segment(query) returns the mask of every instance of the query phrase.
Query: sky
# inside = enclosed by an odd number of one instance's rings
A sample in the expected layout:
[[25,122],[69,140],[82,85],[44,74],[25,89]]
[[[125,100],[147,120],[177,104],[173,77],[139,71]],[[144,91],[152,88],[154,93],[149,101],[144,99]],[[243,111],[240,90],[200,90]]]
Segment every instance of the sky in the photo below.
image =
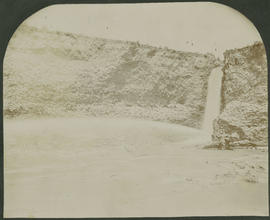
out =
[[94,37],[130,41],[138,41],[143,44],[148,44],[154,46],[166,47],[177,50],[204,53],[212,53],[223,60],[223,52],[228,49],[239,48],[262,40],[255,26],[243,15],[239,12],[227,6],[215,3],[206,2],[194,3],[166,3],[122,4],[79,4],[55,5],[42,9],[26,19],[25,23],[29,25],[50,30],[54,30],[82,34]]

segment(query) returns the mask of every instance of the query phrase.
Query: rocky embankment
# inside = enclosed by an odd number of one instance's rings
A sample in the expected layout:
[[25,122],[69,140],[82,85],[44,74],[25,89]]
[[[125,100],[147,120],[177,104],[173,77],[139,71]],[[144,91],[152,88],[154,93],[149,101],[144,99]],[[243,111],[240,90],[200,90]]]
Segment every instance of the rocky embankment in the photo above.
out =
[[95,38],[68,33],[50,31],[22,25],[16,31],[9,44],[4,62],[4,117],[21,117],[82,115],[118,117],[131,117],[173,122],[192,127],[199,128],[203,119],[207,90],[207,81],[212,69],[219,65],[220,61],[211,54],[202,54],[177,51],[166,48],[159,48],[141,44],[137,42],[128,42]]
[[244,146],[266,146],[268,141],[268,113],[267,106],[268,102],[267,91],[267,62],[265,49],[263,43],[255,43],[254,45],[245,47],[240,49],[229,50],[224,53],[224,66],[223,71],[224,73],[222,85],[222,93],[221,114],[214,122],[214,132],[212,136],[214,143],[220,145],[224,145],[233,147]]

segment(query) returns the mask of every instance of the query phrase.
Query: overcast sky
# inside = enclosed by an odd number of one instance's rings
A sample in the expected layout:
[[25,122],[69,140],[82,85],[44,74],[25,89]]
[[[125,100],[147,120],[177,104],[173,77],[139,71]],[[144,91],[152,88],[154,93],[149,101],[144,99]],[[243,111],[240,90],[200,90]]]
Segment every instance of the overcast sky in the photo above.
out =
[[94,5],[90,4],[68,5],[54,5],[41,10],[28,18],[25,22],[29,25],[40,27],[44,27],[50,30],[54,30],[78,33],[91,36],[112,39],[135,41],[155,46],[166,46],[173,49],[185,51],[199,52],[204,53],[209,52],[223,58],[222,54],[227,49],[238,48],[251,44],[255,41],[261,41],[260,35],[252,23],[244,16],[240,13],[224,5],[213,3],[153,3],[149,4],[110,4],[106,5],[98,4]]

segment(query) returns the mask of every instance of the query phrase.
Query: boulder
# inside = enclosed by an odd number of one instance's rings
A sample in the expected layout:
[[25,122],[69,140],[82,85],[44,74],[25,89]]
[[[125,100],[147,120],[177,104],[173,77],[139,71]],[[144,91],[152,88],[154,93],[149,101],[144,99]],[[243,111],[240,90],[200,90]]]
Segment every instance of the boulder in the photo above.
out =
[[237,101],[233,101],[226,105],[224,110],[221,114],[213,123],[214,131],[212,137],[213,142],[220,146],[228,147],[247,146],[260,146],[267,145],[268,139],[268,120],[267,105],[263,105],[247,103]]

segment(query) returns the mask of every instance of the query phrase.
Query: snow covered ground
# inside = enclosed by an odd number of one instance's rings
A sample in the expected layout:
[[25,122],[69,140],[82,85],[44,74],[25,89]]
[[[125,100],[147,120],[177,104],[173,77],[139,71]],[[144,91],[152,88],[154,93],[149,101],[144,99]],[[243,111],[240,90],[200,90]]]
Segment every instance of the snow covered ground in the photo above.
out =
[[268,154],[267,149],[245,149],[229,151],[230,150],[202,149],[203,145],[208,142],[207,136],[201,131],[183,126],[159,122],[125,119],[83,118],[50,118],[31,120],[4,120],[4,148],[5,152],[4,177],[5,196],[4,211],[4,217],[107,217],[156,216],[243,215],[268,215]]

